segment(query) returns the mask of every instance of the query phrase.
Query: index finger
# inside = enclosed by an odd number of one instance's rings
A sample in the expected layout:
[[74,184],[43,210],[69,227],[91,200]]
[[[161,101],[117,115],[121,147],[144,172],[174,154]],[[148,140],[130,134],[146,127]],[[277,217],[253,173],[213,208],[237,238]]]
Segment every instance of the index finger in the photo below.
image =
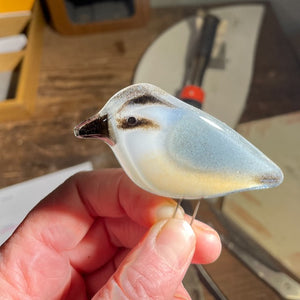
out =
[[62,250],[71,249],[77,245],[79,241],[83,238],[97,217],[107,217],[116,218],[128,216],[134,221],[146,227],[150,226],[162,217],[171,217],[175,208],[176,202],[168,198],[160,197],[146,192],[135,185],[126,175],[121,169],[107,169],[103,170],[79,173],[72,177],[50,194],[32,211],[27,219],[34,231],[35,236],[40,235],[57,250]]
[[[131,181],[122,169],[107,169],[99,171],[80,173],[75,177],[75,184],[78,190],[79,195],[84,202],[90,213],[95,216],[110,217],[115,218],[127,216],[138,224],[148,227],[152,226],[156,221],[162,218],[167,218],[172,216],[176,206],[176,202],[172,199],[155,195],[148,192],[140,188]],[[183,218],[183,210],[178,214]]]

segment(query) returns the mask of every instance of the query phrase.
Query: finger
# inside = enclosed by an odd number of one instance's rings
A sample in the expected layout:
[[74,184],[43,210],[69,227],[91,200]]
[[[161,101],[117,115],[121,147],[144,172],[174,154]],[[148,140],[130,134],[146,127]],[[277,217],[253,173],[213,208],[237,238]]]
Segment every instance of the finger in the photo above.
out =
[[[192,263],[199,263],[204,264],[212,262],[217,259],[220,253],[221,249],[221,243],[218,234],[210,227],[204,223],[194,219],[193,227],[192,227],[196,237],[196,248],[193,259]],[[115,256],[113,261],[107,264],[102,268],[87,277],[87,282],[93,295],[101,288],[115,271],[118,266],[128,253],[130,249],[124,249]],[[112,236],[117,237],[116,244],[126,244],[130,246],[131,249],[140,239],[139,237],[135,240],[131,239],[131,242],[125,242],[127,234],[124,234],[124,229],[118,229],[127,227],[125,220],[119,227],[118,224],[119,219],[111,220],[111,223],[109,227],[113,232]],[[189,224],[191,220],[191,216],[185,216]],[[181,297],[184,299],[190,299],[187,297]],[[136,226],[139,226],[135,224],[132,229]],[[128,229],[125,229],[126,232]]]
[[37,239],[59,252],[73,249],[85,236],[96,219],[97,215],[93,208],[93,203],[97,202],[106,201],[106,206],[110,207],[110,213],[121,217],[125,213],[121,206],[117,204],[118,184],[123,173],[119,170],[105,170],[101,172],[84,172],[73,176],[45,198],[27,217],[21,227],[24,234],[28,235],[28,231]]
[[110,261],[100,269],[95,271],[92,273],[85,276],[86,287],[87,289],[87,294],[90,300],[105,284],[106,284],[109,279],[114,273],[116,270],[115,266],[113,261]]
[[193,225],[193,229],[196,235],[196,250],[193,259],[193,263],[204,264],[208,264],[213,262],[218,259],[220,255],[222,247],[221,241],[219,236],[216,231],[207,225],[203,223],[199,222],[195,222]]
[[[144,226],[149,227],[153,225],[158,220],[165,218],[172,217],[176,206],[176,201],[169,198],[158,196],[145,191],[133,183],[121,169],[110,169],[98,171],[81,173],[76,176],[75,184],[82,200],[89,209],[90,213],[95,216],[110,217],[114,218],[128,216],[134,221]],[[182,208],[177,216],[184,216]],[[116,176],[111,176],[112,172]]]
[[[196,237],[196,247],[192,263],[199,264],[206,264],[214,262],[220,255],[222,247],[222,243],[218,234],[215,230],[208,225],[195,219],[193,222],[192,227]],[[191,218],[188,214],[184,217],[189,224],[191,222]]]
[[91,273],[103,266],[114,256],[118,248],[132,248],[139,242],[148,229],[134,222],[127,217],[123,218],[97,218],[85,236],[75,248],[65,252],[68,256],[72,265],[77,270],[86,273]]
[[75,248],[65,252],[68,256],[70,260],[72,266],[78,271],[86,273],[90,273],[99,268],[105,264],[114,256],[117,251],[117,246],[111,240],[110,235],[107,230],[104,219],[98,217],[92,225],[87,233],[84,237]]
[[179,300],[191,300],[191,298],[189,294],[185,288],[182,283],[178,286],[178,287],[176,292],[174,296],[174,300],[176,299]]
[[85,280],[89,297],[91,298],[93,296],[102,288],[113,274],[124,259],[128,254],[130,251],[130,249],[123,248],[125,249],[118,249],[118,251],[113,260],[110,261],[105,265],[98,270],[97,270],[92,273],[85,276]]
[[145,234],[148,229],[147,228],[136,223],[127,217],[125,218],[109,218],[105,219],[105,223],[111,242],[118,247],[133,248],[141,239]]
[[189,224],[183,220],[171,218],[173,219],[160,221],[154,225],[142,241],[123,261],[117,270],[107,283],[96,295],[93,299],[121,299],[126,298],[133,299],[157,298],[164,299],[172,299],[177,290],[191,261],[195,247],[195,236],[193,231]]
[[135,220],[144,225],[149,226],[159,218],[171,216],[174,210],[175,202],[170,199],[156,196],[146,192],[137,187],[125,174],[122,170],[118,169],[105,170],[80,173],[72,177],[52,193],[33,210],[28,217],[26,223],[28,226],[26,230],[30,230],[32,234],[58,251],[65,251],[74,248],[84,237],[93,223],[96,217],[100,216],[107,217],[123,217],[128,214]]
[[[74,300],[72,299],[81,300],[86,300],[86,288],[85,283],[82,277],[77,271],[73,269],[72,271],[71,282],[68,288],[66,291],[65,295],[61,295],[63,296],[59,299],[70,300]],[[40,297],[39,297],[40,299],[42,298]]]
[[[149,227],[159,220],[173,217],[174,212],[177,205],[177,202],[172,199],[155,195],[148,192],[138,187],[125,175],[121,178],[120,184],[119,197],[120,203],[126,212],[129,217],[136,222],[144,226]],[[184,218],[184,212],[182,208],[183,207],[179,207],[177,212],[176,217],[180,218]]]

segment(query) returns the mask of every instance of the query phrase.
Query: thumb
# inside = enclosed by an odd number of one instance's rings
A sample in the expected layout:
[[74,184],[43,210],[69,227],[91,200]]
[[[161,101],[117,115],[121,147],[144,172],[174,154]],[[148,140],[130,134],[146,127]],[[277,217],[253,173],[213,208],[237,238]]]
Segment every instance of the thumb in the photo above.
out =
[[184,220],[172,218],[167,220],[160,221],[153,226],[142,241],[132,250],[103,288],[97,293],[93,299],[173,299],[177,289],[179,287],[192,259],[195,248],[195,235],[190,225]]

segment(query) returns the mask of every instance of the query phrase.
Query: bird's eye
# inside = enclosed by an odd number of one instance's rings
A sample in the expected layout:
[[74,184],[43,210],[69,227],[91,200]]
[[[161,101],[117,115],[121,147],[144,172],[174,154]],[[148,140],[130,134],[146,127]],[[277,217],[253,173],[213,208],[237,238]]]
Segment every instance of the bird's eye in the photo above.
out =
[[136,118],[131,116],[131,118],[130,116],[127,120],[127,124],[130,126],[135,126],[137,123],[137,119]]
[[118,128],[127,129],[132,129],[141,128],[139,129],[159,128],[159,125],[154,122],[154,121],[144,118],[140,117],[138,118],[131,116],[130,117],[119,119],[117,119],[117,126]]

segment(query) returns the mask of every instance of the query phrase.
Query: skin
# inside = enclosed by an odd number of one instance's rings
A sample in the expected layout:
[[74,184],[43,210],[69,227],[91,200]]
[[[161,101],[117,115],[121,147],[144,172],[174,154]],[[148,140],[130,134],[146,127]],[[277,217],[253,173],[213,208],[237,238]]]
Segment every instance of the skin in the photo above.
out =
[[0,249],[0,299],[7,299],[191,299],[182,284],[182,279],[191,262],[204,264],[213,262],[220,255],[221,245],[218,234],[205,224],[195,220],[192,229],[189,224],[190,217],[179,210],[175,218],[171,218],[177,203],[169,198],[158,197],[139,188],[119,169],[112,169],[80,173],[73,176],[49,195],[36,207],[32,210],[10,239]]

